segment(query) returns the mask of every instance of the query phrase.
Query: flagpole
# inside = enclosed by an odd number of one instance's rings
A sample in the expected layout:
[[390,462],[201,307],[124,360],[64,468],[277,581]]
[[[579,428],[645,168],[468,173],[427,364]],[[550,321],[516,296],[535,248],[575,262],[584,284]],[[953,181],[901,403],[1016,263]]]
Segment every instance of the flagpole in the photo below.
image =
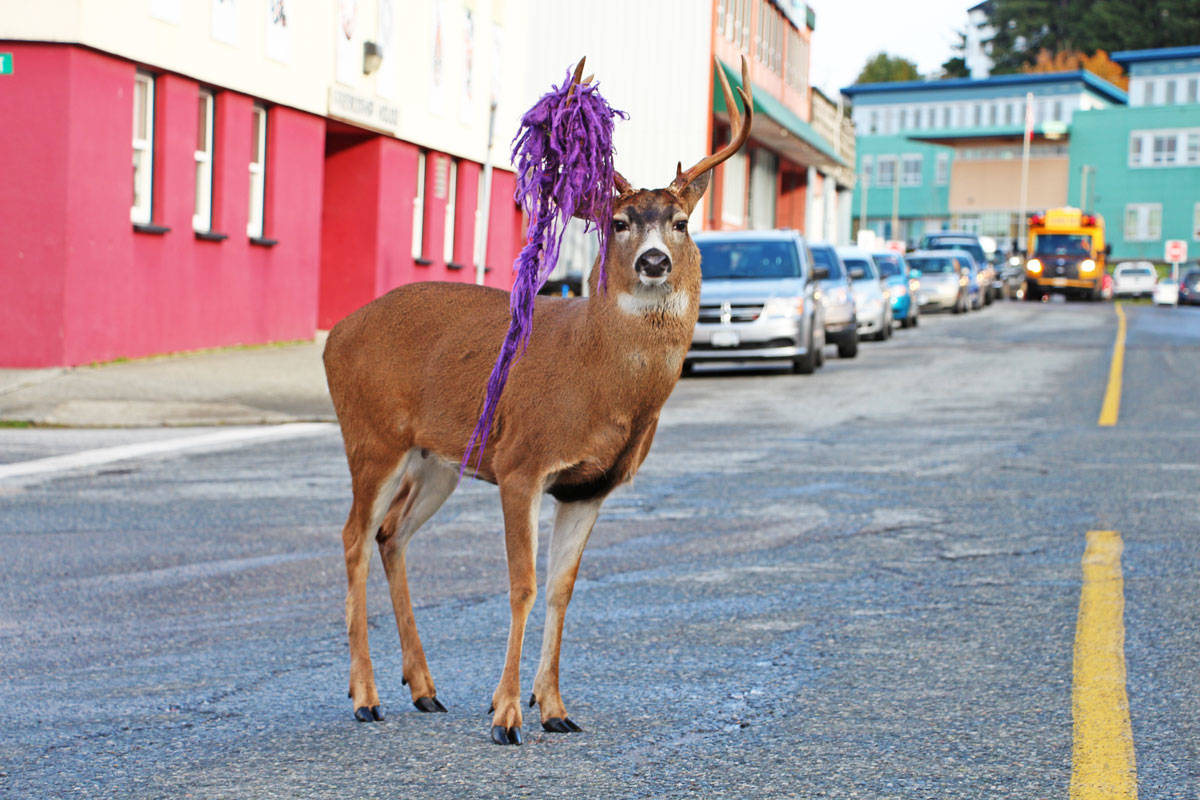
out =
[[1033,131],[1033,93],[1028,91],[1026,95],[1025,126],[1023,142],[1020,194],[1018,247],[1023,251],[1026,247],[1028,191],[1028,180],[1030,148]]

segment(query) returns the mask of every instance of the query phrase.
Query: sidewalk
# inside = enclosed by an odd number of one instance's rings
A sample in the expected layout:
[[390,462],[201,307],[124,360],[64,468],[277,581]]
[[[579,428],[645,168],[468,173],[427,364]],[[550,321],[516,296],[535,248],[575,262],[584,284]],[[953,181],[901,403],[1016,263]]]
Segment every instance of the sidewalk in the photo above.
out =
[[300,421],[335,421],[321,362],[324,335],[310,342],[225,349],[79,367],[42,369],[0,369],[0,422],[22,422],[37,425],[77,427],[125,427],[271,424]]

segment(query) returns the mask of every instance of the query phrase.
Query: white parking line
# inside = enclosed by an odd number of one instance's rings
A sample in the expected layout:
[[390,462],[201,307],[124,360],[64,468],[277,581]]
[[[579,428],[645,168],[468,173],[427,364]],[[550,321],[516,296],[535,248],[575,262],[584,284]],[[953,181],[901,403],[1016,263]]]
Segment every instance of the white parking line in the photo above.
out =
[[337,431],[337,426],[331,423],[291,423],[282,425],[222,430],[196,435],[89,450],[28,461],[0,465],[0,482],[20,478],[24,479],[49,476],[59,473],[89,468],[126,460],[191,450],[236,447],[258,441],[294,438]]

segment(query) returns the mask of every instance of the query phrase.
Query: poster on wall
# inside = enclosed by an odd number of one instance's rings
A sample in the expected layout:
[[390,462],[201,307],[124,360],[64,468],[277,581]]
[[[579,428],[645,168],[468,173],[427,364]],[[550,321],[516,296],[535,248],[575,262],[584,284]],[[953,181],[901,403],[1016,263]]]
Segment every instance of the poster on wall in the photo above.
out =
[[474,69],[475,53],[474,49],[475,33],[475,17],[473,7],[468,3],[463,8],[464,15],[462,33],[461,51],[463,55],[463,84],[460,105],[460,120],[464,123],[471,123],[474,107]]
[[290,59],[290,33],[288,13],[291,9],[291,5],[285,0],[270,0],[267,13],[266,40],[266,53],[269,58],[286,64]]
[[151,16],[162,21],[177,25],[180,24],[182,15],[182,0],[151,0],[150,5],[150,12]]
[[237,21],[237,0],[212,0],[211,36],[214,40],[228,44],[236,45],[238,36]]
[[383,56],[382,64],[376,75],[376,94],[389,99],[396,99],[398,72],[398,60],[394,32],[394,0],[378,0],[378,26],[377,37]]
[[430,112],[435,115],[444,116],[446,103],[445,96],[445,58],[446,52],[445,31],[445,2],[441,0],[435,0],[433,6],[431,71],[429,105]]
[[357,45],[356,31],[357,21],[357,0],[338,0],[338,19],[336,55],[336,78],[338,82],[349,85],[356,85],[362,72],[362,54],[361,45]]

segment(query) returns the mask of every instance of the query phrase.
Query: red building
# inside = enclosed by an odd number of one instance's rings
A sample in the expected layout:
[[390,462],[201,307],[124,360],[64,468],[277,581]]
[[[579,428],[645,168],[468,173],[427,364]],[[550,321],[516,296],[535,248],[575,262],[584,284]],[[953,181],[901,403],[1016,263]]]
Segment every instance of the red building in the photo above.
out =
[[[0,75],[0,168],[5,188],[0,197],[0,367],[48,367],[234,344],[304,339],[394,286],[417,280],[475,281],[474,259],[481,165],[382,133],[77,43],[0,40],[0,53],[11,53],[12,74]],[[494,171],[486,251],[487,284],[509,288],[520,239],[520,214],[513,201],[512,172]]]

